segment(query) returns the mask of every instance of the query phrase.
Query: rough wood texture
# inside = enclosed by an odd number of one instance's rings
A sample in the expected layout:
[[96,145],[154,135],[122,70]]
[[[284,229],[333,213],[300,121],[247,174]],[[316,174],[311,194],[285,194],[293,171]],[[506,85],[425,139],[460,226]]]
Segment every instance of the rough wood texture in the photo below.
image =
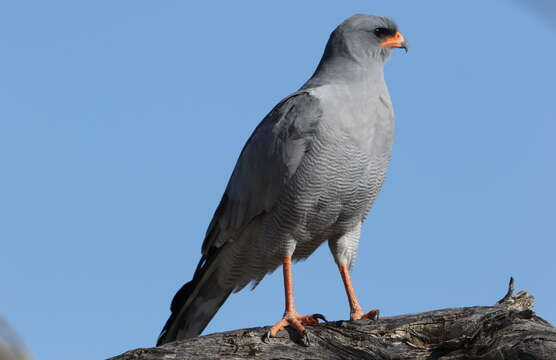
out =
[[268,328],[257,328],[238,330],[205,336],[167,344],[161,347],[131,350],[111,360],[212,359],[326,359],[400,359],[457,360],[471,359],[488,360],[556,359],[556,328],[536,315],[532,310],[534,298],[523,291],[513,295],[513,278],[506,296],[493,306],[487,306],[446,309],[423,313],[384,318],[377,321],[363,320],[354,322],[342,321],[308,326],[310,344],[302,344],[299,339],[292,338],[293,333],[282,332],[267,345],[261,340]]

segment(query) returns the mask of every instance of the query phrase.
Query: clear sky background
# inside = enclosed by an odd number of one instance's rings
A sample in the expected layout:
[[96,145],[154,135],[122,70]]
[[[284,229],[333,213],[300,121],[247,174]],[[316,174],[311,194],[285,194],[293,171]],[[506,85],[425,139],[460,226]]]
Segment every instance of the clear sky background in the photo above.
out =
[[[411,45],[410,53],[395,52],[385,71],[396,112],[397,130],[392,163],[385,185],[366,223],[353,276],[356,288],[365,309],[380,308],[385,316],[452,307],[493,304],[505,294],[510,275],[515,276],[517,289],[526,289],[537,297],[537,314],[556,324],[556,214],[556,104],[556,21],[549,9],[530,9],[517,2],[375,1],[107,1],[79,2],[69,1],[13,1],[0,4],[0,314],[12,324],[37,359],[102,359],[138,347],[152,347],[169,313],[169,303],[176,290],[190,278],[199,258],[202,239],[241,148],[255,126],[280,98],[297,89],[313,72],[331,30],[345,18],[359,12],[392,16]],[[301,313],[321,312],[332,320],[347,319],[349,310],[341,281],[327,246],[323,246],[306,262],[294,266],[296,301]],[[284,308],[281,272],[269,275],[253,293],[247,290],[231,296],[207,328],[206,333],[271,324],[279,320]]]

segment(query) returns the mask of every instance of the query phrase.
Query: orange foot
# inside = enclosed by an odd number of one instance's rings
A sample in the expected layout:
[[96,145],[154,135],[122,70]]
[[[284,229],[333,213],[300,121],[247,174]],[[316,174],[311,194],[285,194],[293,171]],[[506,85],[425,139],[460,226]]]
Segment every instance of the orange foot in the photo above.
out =
[[284,315],[283,319],[278,322],[274,325],[271,328],[265,335],[263,339],[266,343],[271,337],[275,337],[281,329],[282,330],[287,326],[291,327],[297,331],[302,339],[307,340],[306,330],[303,324],[319,324],[318,320],[320,319],[326,322],[326,320],[324,316],[320,314],[316,314],[304,316],[299,315],[297,312],[291,312]]
[[363,310],[361,310],[351,313],[351,320],[369,319],[374,320],[378,320],[380,311],[378,310],[380,309],[373,309],[366,314],[361,311]]

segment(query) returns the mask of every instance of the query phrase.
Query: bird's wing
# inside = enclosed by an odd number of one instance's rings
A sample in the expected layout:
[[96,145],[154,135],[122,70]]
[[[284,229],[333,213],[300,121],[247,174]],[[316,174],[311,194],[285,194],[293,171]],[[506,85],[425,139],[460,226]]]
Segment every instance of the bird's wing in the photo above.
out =
[[241,152],[224,194],[208,228],[203,245],[203,255],[205,259],[210,251],[221,247],[224,243],[232,241],[251,220],[261,214],[271,211],[285,186],[296,171],[310,145],[316,131],[317,124],[322,114],[318,99],[311,95],[306,91],[300,91],[289,96],[280,102],[262,121],[254,131]]
[[297,170],[310,146],[322,113],[318,99],[311,95],[305,90],[293,94],[281,101],[263,120],[255,130],[243,148],[219,205],[208,228],[202,249],[203,255],[198,265],[192,280],[183,286],[176,294],[171,304],[171,314],[158,339],[157,346],[178,339],[199,335],[234,288],[224,288],[218,284],[217,263],[225,244],[233,245],[234,238],[238,238],[242,233],[259,215],[270,212],[289,180]]

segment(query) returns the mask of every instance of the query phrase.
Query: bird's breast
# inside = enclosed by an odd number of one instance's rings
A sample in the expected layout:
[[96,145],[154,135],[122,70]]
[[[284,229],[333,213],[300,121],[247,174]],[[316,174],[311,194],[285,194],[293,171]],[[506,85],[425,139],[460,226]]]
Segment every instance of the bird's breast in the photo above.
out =
[[298,237],[310,241],[327,238],[333,234],[342,233],[350,229],[364,218],[380,189],[386,172],[389,158],[389,152],[383,152],[377,153],[369,152],[349,134],[336,135],[333,140],[325,137],[316,140],[308,153],[298,177],[293,185],[295,196],[290,197],[295,204],[289,209],[298,209],[298,219],[303,219],[300,223]]
[[300,165],[287,187],[276,215],[275,223],[291,230],[298,243],[315,243],[345,232],[363,220],[377,195],[384,180],[390,156],[393,133],[393,118],[391,109],[388,105],[389,100],[385,101],[378,96],[350,98],[340,92],[332,97],[328,93],[327,100],[321,102],[323,112],[314,136]]
[[357,147],[363,152],[370,155],[390,152],[394,133],[394,116],[389,94],[385,88],[380,91],[371,91],[365,88],[355,89],[341,87],[319,89],[316,94],[326,96],[326,101],[322,101],[323,115],[320,123],[321,127],[320,136],[327,137],[334,139],[341,137],[345,143],[350,143]]

